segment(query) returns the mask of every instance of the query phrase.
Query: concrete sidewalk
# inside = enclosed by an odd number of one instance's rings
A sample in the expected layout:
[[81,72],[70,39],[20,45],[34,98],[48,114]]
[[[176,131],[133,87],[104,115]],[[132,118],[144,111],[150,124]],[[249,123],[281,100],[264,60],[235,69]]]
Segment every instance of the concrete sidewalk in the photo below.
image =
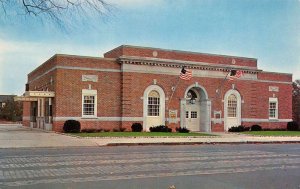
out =
[[18,148],[41,147],[66,147],[75,146],[73,147],[80,146],[98,146],[95,142],[88,140],[82,140],[78,138],[59,134],[52,132],[48,132],[41,130],[37,129],[33,129],[26,127],[22,127],[22,125],[12,124],[7,125],[3,124],[0,127],[0,148]]
[[76,137],[61,133],[49,132],[37,129],[33,129],[20,126],[22,125],[0,125],[0,148],[9,148],[44,147],[85,147],[89,146],[93,147],[98,146],[119,146],[123,145],[127,146],[134,145],[165,145],[210,144],[233,144],[256,143],[300,143],[300,137],[259,137],[240,134],[232,133],[211,133],[218,136],[189,137],[132,137],[116,138],[118,137],[110,138],[82,138]]
[[87,139],[93,141],[100,146],[118,146],[123,145],[127,146],[132,145],[176,145],[211,144],[234,144],[257,143],[300,143],[300,137],[262,137],[245,135],[241,134],[229,133],[211,133],[218,136],[204,137],[206,136],[200,137],[150,137],[120,138],[107,138]]

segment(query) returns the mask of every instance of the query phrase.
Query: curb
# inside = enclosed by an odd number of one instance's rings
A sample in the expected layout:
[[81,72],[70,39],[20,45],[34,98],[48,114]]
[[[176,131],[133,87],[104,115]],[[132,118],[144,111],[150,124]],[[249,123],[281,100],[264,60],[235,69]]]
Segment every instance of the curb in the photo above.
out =
[[114,146],[151,146],[166,145],[170,145],[168,146],[175,145],[217,145],[228,144],[232,145],[245,144],[300,144],[300,141],[266,141],[262,142],[254,141],[246,141],[242,142],[171,142],[153,143],[109,143],[102,146],[109,146],[113,147]]

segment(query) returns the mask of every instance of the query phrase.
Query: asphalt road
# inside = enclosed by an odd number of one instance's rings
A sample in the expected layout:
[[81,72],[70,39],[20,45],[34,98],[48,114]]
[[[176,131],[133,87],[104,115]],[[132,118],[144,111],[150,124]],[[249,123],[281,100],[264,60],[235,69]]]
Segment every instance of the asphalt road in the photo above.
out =
[[201,188],[223,188],[238,189],[257,188],[300,189],[300,144],[243,144],[241,145],[207,145],[163,146],[110,147],[43,148],[9,149],[0,149],[0,188],[75,188],[132,189],[155,189],[182,188],[186,189]]

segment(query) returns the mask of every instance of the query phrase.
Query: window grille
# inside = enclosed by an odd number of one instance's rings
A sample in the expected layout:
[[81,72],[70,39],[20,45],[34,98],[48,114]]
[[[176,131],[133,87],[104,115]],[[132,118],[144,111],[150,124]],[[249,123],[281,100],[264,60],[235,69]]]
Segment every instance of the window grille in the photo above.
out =
[[227,113],[228,117],[232,117],[233,118],[237,117],[237,97],[235,95],[231,94],[228,98],[228,108],[227,106],[228,110]]
[[148,116],[159,116],[160,114],[160,97],[158,92],[153,90],[153,91],[150,92],[148,96]]

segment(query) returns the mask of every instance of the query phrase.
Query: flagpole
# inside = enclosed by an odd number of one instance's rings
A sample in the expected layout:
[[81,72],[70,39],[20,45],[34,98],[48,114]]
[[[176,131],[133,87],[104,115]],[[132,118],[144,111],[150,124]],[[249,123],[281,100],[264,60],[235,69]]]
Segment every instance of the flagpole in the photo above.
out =
[[226,75],[222,82],[221,83],[218,87],[217,90],[218,92],[217,93],[219,97],[219,93],[220,93],[223,86],[228,76],[231,72],[231,69]]
[[169,106],[173,96],[176,90],[181,79],[178,77],[177,82],[174,88],[174,91],[172,86],[172,93],[169,100],[167,108],[169,111]]
[[[167,107],[168,112],[169,110],[169,106],[173,97],[174,94],[178,86],[181,79],[180,76],[177,78],[177,82],[174,88],[174,90],[172,86],[172,93],[169,100]],[[181,74],[182,72],[186,66],[183,65],[182,67]]]

